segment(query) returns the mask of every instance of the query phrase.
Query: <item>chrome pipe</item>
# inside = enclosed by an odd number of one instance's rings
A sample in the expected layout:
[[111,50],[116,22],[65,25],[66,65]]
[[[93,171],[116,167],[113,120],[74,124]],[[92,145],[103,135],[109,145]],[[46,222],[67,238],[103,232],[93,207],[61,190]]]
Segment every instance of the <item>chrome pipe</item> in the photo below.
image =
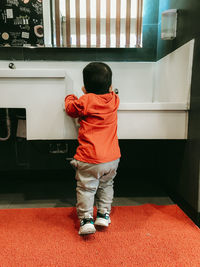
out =
[[5,137],[0,137],[0,141],[5,141],[9,139],[11,134],[11,123],[9,115],[8,108],[6,108],[6,120],[7,132],[7,136]]

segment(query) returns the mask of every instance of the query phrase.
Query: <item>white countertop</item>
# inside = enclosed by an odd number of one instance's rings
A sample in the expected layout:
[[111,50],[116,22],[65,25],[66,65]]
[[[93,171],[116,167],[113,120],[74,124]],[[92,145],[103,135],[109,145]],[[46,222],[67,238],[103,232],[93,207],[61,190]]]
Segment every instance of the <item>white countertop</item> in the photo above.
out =
[[123,111],[129,110],[129,111],[133,110],[137,111],[138,110],[142,111],[143,110],[161,110],[165,111],[170,110],[189,110],[189,106],[187,103],[175,102],[143,102],[141,103],[120,103],[119,108],[118,110]]

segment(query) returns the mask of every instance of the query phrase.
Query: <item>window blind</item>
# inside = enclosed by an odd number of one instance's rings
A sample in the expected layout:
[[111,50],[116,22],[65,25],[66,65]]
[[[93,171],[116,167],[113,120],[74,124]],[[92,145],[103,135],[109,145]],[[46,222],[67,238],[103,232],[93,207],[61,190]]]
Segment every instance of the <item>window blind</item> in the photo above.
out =
[[56,41],[56,46],[71,47],[85,47],[89,48],[94,47],[101,48],[108,47],[106,48],[122,47],[126,48],[137,47],[142,47],[142,18],[143,0],[51,0],[54,1],[55,11],[55,21],[56,25],[55,29]]

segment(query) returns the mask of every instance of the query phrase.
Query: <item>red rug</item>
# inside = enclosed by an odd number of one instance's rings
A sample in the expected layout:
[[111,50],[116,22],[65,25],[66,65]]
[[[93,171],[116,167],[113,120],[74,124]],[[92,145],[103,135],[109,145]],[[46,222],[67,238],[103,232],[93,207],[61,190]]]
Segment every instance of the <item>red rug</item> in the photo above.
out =
[[77,234],[79,226],[75,208],[44,208],[22,209],[14,209],[0,210],[0,267],[19,267],[23,266],[32,267],[69,267],[83,266],[91,267],[114,266],[164,267],[200,267],[200,230],[176,205],[160,206],[149,204],[145,205],[130,207],[113,207],[111,217],[112,222],[109,228],[104,231],[98,231],[93,235],[82,237]]

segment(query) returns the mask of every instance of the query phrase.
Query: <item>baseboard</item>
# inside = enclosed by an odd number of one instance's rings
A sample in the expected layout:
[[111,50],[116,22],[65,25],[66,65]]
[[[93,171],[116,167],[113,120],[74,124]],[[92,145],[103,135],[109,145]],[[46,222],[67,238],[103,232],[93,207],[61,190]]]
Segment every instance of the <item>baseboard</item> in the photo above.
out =
[[178,194],[174,192],[170,192],[168,191],[167,193],[174,203],[176,203],[186,214],[200,229],[200,212],[199,212],[186,201],[183,197]]

